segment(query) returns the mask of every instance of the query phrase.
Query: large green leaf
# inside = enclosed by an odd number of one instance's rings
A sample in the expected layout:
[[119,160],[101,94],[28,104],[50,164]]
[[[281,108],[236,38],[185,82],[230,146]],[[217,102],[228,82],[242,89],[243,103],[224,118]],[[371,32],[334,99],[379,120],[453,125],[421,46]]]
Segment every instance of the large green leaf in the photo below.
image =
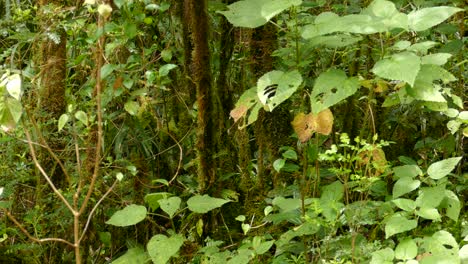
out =
[[384,31],[388,31],[392,29],[397,28],[407,29],[408,25],[408,20],[407,15],[399,12],[393,2],[385,0],[374,0],[363,12],[363,14],[367,14],[373,17],[374,23],[381,28],[380,32]]
[[276,71],[272,71],[267,73],[260,77],[257,83],[257,94],[259,99],[262,104],[268,106],[268,110],[271,111],[275,108],[280,104],[289,98],[295,92],[302,82],[302,77],[300,73],[296,70],[288,72]]
[[150,259],[148,255],[143,248],[139,247],[133,247],[135,248],[131,248],[123,255],[111,262],[111,264],[141,264],[148,263]]
[[2,79],[5,78],[0,85],[1,86],[5,85],[8,92],[12,97],[19,101],[21,97],[22,91],[22,85],[21,76],[18,74],[14,74],[7,77],[2,75]]
[[395,258],[402,260],[409,260],[413,259],[417,256],[418,250],[417,244],[416,243],[413,239],[409,238],[405,238],[405,239],[401,241],[398,245],[395,250]]
[[435,179],[440,179],[448,175],[451,171],[455,169],[456,165],[459,163],[462,158],[463,157],[454,157],[456,158],[451,158],[447,159],[434,163],[429,166],[428,171],[427,171],[430,178]]
[[189,210],[190,210],[197,213],[206,213],[216,208],[220,207],[224,204],[229,202],[231,201],[227,200],[216,198],[211,197],[207,195],[197,195],[188,199],[187,203]]
[[147,249],[150,256],[154,264],[164,264],[168,262],[170,258],[174,256],[178,252],[180,248],[183,244],[185,240],[183,236],[177,234],[172,236],[168,238],[167,236],[160,234],[153,236],[150,240],[147,245]]
[[159,192],[157,193],[153,193],[147,194],[144,198],[144,200],[149,206],[153,211],[159,208],[160,207],[159,200],[164,199],[165,199],[172,196],[172,194],[167,192]]
[[166,199],[162,199],[158,201],[162,210],[168,214],[170,218],[173,218],[174,215],[180,207],[181,201],[181,199],[180,198],[176,196],[177,197],[171,197]]
[[416,202],[410,199],[398,198],[400,199],[395,199],[391,201],[396,205],[396,206],[405,211],[410,212],[414,211],[416,208]]
[[337,14],[330,12],[323,12],[317,16],[313,24],[306,25],[302,33],[302,38],[308,39],[340,31],[342,30],[340,18]]
[[134,225],[144,220],[147,212],[146,207],[132,204],[133,205],[129,205],[123,209],[118,211],[114,213],[110,219],[106,222],[106,224],[123,227],[128,226]]
[[416,206],[420,207],[433,208],[438,207],[442,201],[445,197],[445,185],[442,184],[434,187],[422,187],[416,200]]
[[439,66],[432,64],[426,64],[422,65],[416,79],[413,87],[407,87],[408,94],[416,99],[431,102],[442,103],[446,102],[446,100],[442,93],[442,87],[433,83],[436,80],[441,80],[445,83],[457,80],[454,76],[446,70]]
[[243,1],[238,1],[228,6],[228,11],[217,11],[224,15],[230,23],[231,23],[235,26],[240,27],[255,28],[263,25],[276,15],[294,5],[300,5],[302,2],[302,0],[241,0]]
[[395,178],[399,179],[402,178],[408,177],[413,178],[419,175],[422,175],[423,173],[419,166],[415,165],[404,165],[402,166],[398,166],[393,168],[393,171],[395,175]]
[[394,199],[399,197],[416,189],[420,186],[420,181],[418,180],[412,180],[414,179],[407,177],[403,177],[405,178],[401,178],[394,184],[392,193]]
[[0,99],[0,125],[5,127],[12,128],[18,123],[21,117],[23,109],[21,103],[17,100],[11,97],[3,97],[1,98]]
[[405,217],[400,215],[401,214],[395,214],[386,222],[385,227],[386,240],[387,239],[396,234],[408,231],[413,229],[417,227],[417,221],[415,220],[410,220]]
[[449,218],[455,221],[457,221],[460,213],[461,208],[461,204],[459,199],[455,193],[453,191],[449,190],[445,190],[445,194],[446,198],[445,202],[446,214]]
[[392,249],[387,247],[387,248],[382,249],[374,252],[372,254],[372,258],[370,262],[370,264],[393,264],[394,257],[394,253]]
[[408,22],[410,30],[418,31],[422,31],[430,28],[439,24],[444,21],[451,16],[456,13],[463,10],[459,8],[453,7],[443,6],[438,7],[433,7],[425,8],[415,11],[410,12],[408,15]]
[[373,73],[380,77],[392,80],[397,80],[404,81],[413,86],[419,71],[420,67],[421,61],[420,57],[411,52],[404,52],[392,55],[390,58],[379,60],[374,66],[372,70]]
[[360,85],[358,78],[354,77],[348,78],[345,72],[341,70],[335,69],[331,69],[321,74],[316,80],[314,87],[310,97],[311,99],[311,105],[313,113],[316,114],[338,103],[343,100],[352,95],[356,92]]

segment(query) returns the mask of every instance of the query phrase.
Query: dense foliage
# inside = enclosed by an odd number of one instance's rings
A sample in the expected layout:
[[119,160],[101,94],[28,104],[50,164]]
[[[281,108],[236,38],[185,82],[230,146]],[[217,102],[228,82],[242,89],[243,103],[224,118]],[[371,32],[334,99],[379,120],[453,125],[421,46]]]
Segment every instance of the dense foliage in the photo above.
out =
[[0,263],[373,263],[468,263],[468,218],[465,201],[468,196],[468,163],[465,155],[468,135],[466,26],[465,1],[451,0],[412,1],[206,0],[129,0],[39,1],[7,0],[0,2]]

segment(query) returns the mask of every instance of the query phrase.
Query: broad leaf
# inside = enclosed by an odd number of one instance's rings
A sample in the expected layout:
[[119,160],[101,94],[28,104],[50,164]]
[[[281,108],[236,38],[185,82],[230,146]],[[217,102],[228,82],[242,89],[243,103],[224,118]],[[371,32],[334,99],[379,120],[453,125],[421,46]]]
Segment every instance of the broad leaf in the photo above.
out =
[[392,249],[387,247],[387,248],[382,249],[374,252],[372,254],[372,258],[370,262],[370,264],[393,264],[394,257],[394,253]]
[[169,197],[171,198],[163,199],[162,199],[158,201],[162,210],[168,214],[170,218],[173,218],[174,215],[180,207],[181,201],[182,200],[178,197]]
[[392,80],[397,80],[404,81],[413,86],[419,71],[421,62],[420,57],[410,52],[401,52],[403,53],[394,54],[389,58],[378,61],[374,66],[372,70],[373,73],[380,77]]
[[354,77],[348,78],[343,70],[331,69],[321,74],[316,80],[313,90],[311,94],[311,105],[313,113],[316,114],[340,102],[348,97],[352,95],[356,92],[360,85],[358,78]]
[[237,122],[241,118],[246,117],[248,112],[250,109],[250,113],[247,124],[248,125],[256,121],[259,109],[261,108],[259,100],[257,94],[257,87],[252,87],[244,92],[239,99],[236,104],[234,109],[230,112],[230,116],[234,119],[234,122]]
[[11,96],[17,100],[20,100],[21,98],[22,91],[21,86],[22,88],[22,83],[21,78],[19,74],[14,74],[8,77],[7,76],[6,87],[6,88],[8,92]]
[[286,212],[298,209],[301,207],[301,201],[300,199],[290,198],[285,198],[280,196],[275,198],[274,198],[272,202],[273,205],[279,207],[281,212]]
[[280,159],[275,160],[273,164],[273,168],[274,168],[276,172],[280,172],[281,170],[284,166],[286,162],[285,160],[280,158]]
[[58,131],[60,132],[68,121],[69,119],[69,115],[67,114],[62,114],[59,119],[58,122]]
[[289,8],[292,6],[301,4],[303,0],[241,0],[243,1],[238,1],[228,6],[228,11],[217,11],[224,15],[230,23],[231,23],[235,26],[240,27],[255,28],[263,25],[276,15]]
[[455,221],[458,221],[459,213],[460,215],[461,205],[460,200],[454,192],[450,190],[445,190],[446,202],[445,200],[446,208],[446,216]]
[[444,198],[445,196],[445,185],[442,184],[434,187],[426,187],[420,188],[419,196],[417,197],[416,202],[416,206],[421,207],[430,208],[434,208],[438,207]]
[[160,77],[167,76],[171,70],[177,67],[177,65],[173,64],[167,64],[160,67],[159,71],[159,75]]
[[177,234],[172,236],[168,238],[167,236],[160,234],[153,236],[150,240],[147,245],[147,249],[150,256],[154,264],[164,264],[168,262],[170,258],[176,255],[180,248],[183,244],[185,240],[183,236]]
[[290,72],[274,71],[269,72],[260,77],[257,83],[257,94],[259,99],[262,104],[268,106],[268,111],[271,111],[275,108],[280,104],[289,98],[295,92],[302,82],[302,77],[300,73],[296,70]]
[[421,64],[432,64],[441,66],[445,64],[452,55],[453,54],[447,53],[436,53],[434,54],[430,54],[422,57],[421,60]]
[[417,221],[415,220],[409,220],[403,216],[399,215],[400,214],[396,214],[392,216],[391,216],[389,220],[387,221],[385,225],[385,229],[386,239],[396,234],[402,233],[413,229],[417,227]]
[[420,186],[420,181],[418,180],[414,180],[408,177],[403,177],[405,178],[401,178],[394,184],[393,189],[393,197],[394,199],[399,197],[416,189]]
[[455,168],[462,158],[463,157],[454,157],[456,158],[451,158],[447,159],[434,163],[429,166],[428,171],[427,171],[430,178],[435,179],[440,179],[448,175],[451,171],[455,169]]
[[124,104],[124,108],[129,114],[134,116],[137,115],[140,108],[140,107],[139,103],[135,101],[129,100]]
[[112,264],[138,264],[147,263],[149,259],[148,255],[143,248],[139,247],[133,247],[135,248],[130,248],[126,253],[115,260],[110,263]]
[[81,111],[77,111],[74,116],[75,116],[76,119],[80,121],[83,125],[87,126],[88,124],[88,117],[86,113],[85,112],[80,110]]
[[146,207],[138,205],[132,205],[129,205],[123,209],[118,211],[114,213],[110,219],[106,222],[106,224],[123,227],[128,226],[134,225],[144,220],[147,212]]
[[220,207],[226,203],[230,202],[231,201],[227,200],[216,198],[211,197],[207,195],[197,195],[188,199],[187,203],[189,210],[190,210],[197,213],[206,213],[212,210]]
[[172,194],[167,192],[160,192],[156,193],[152,193],[148,194],[144,197],[144,200],[149,206],[153,211],[159,208],[160,207],[159,200],[163,199],[167,199],[167,198],[172,196]]
[[398,179],[407,177],[412,178],[417,177],[415,176],[421,175],[423,174],[422,170],[416,165],[404,165],[402,166],[394,167],[393,170],[396,179],[397,178]]
[[405,211],[410,212],[414,211],[416,209],[416,205],[415,201],[409,199],[399,198],[400,199],[395,199],[391,201],[399,208]]
[[440,221],[441,217],[437,209],[436,208],[422,207],[416,211],[416,215],[417,215],[423,218],[435,221]]
[[398,244],[395,250],[395,258],[402,260],[409,260],[413,259],[417,256],[418,252],[418,248],[416,243],[413,239],[409,238],[406,238]]
[[441,23],[454,14],[458,12],[464,10],[462,9],[453,7],[443,6],[438,7],[433,7],[425,8],[415,11],[413,11],[408,14],[408,21],[410,29],[416,31],[422,31],[428,29]]
[[323,187],[322,192],[322,194],[320,198],[321,201],[339,201],[343,198],[344,194],[344,187],[342,183],[338,181],[333,182],[333,183]]

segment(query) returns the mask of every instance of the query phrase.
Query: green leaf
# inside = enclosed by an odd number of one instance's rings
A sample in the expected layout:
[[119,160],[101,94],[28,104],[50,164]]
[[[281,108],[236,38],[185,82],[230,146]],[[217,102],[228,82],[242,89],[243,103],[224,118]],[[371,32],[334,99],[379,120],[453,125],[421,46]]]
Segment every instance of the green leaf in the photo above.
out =
[[372,258],[370,262],[370,264],[393,264],[394,254],[393,250],[392,249],[387,247],[387,248],[382,249],[374,252],[372,254]]
[[405,178],[401,178],[394,184],[392,193],[394,199],[399,197],[416,189],[420,186],[421,182],[418,180],[414,180],[408,177],[403,177]]
[[86,126],[88,125],[88,118],[87,114],[83,111],[79,110],[81,111],[77,111],[74,116],[75,116],[76,119],[80,121],[80,122]]
[[442,184],[434,187],[426,187],[420,188],[420,191],[418,196],[415,202],[416,202],[416,206],[420,207],[433,208],[438,207],[444,198],[445,196],[445,186],[446,185]]
[[407,48],[407,51],[410,51],[415,52],[419,54],[425,54],[429,51],[428,50],[434,47],[439,44],[439,43],[432,41],[426,41],[422,42],[416,43]]
[[279,207],[281,212],[286,212],[298,209],[301,207],[301,201],[300,199],[290,198],[285,198],[281,196],[277,197],[275,197],[272,202],[273,205]]
[[9,97],[10,98],[0,98],[0,125],[11,128],[15,126],[19,121],[21,117],[23,108],[22,107],[21,103],[17,100]]
[[21,90],[22,85],[21,78],[19,74],[13,74],[7,78],[6,88],[8,92],[11,96],[17,100],[19,100],[21,99],[22,89]]
[[342,183],[338,181],[333,182],[333,183],[323,187],[322,192],[322,194],[320,198],[321,201],[339,201],[343,198],[344,194],[344,187]]
[[124,104],[124,108],[129,114],[134,116],[138,114],[140,107],[139,103],[134,101],[130,101],[132,100],[128,101]]
[[427,172],[430,178],[438,180],[448,175],[451,171],[455,169],[455,168],[462,158],[463,157],[454,157],[456,158],[451,158],[447,159],[434,163],[430,165]]
[[459,213],[460,215],[461,205],[460,200],[454,192],[450,190],[445,190],[446,202],[446,216],[455,221],[458,221]]
[[116,65],[112,64],[104,64],[106,65],[102,66],[101,71],[101,78],[104,79],[108,77],[117,67]]
[[407,15],[398,11],[393,2],[385,0],[375,0],[364,10],[363,14],[367,14],[372,16],[374,23],[373,27],[380,27],[379,32],[385,31],[389,31],[395,28],[407,29],[408,25],[408,20]]
[[324,12],[316,16],[315,23],[311,24],[305,26],[301,36],[305,39],[310,39],[318,36],[322,36],[328,34],[340,31],[341,27],[340,17],[336,14],[331,12]]
[[289,149],[287,150],[283,153],[282,154],[283,158],[293,160],[297,160],[297,155],[296,151],[292,150],[293,149]]
[[324,46],[332,48],[339,48],[349,46],[362,40],[362,36],[355,36],[343,34],[337,34],[339,35],[323,36],[318,36],[311,38],[308,44],[312,46],[324,45]]
[[110,263],[112,264],[138,264],[147,263],[149,259],[148,255],[143,248],[139,247],[133,247],[135,248],[130,248],[126,253],[115,260]]
[[118,211],[114,213],[110,219],[105,223],[107,224],[122,227],[134,225],[144,220],[147,212],[146,207],[138,205],[132,205],[134,204],[130,205],[129,205],[123,209]]
[[269,72],[260,77],[257,83],[257,95],[260,102],[264,105],[268,106],[268,111],[273,111],[273,109],[286,100],[295,92],[302,82],[302,77],[300,73],[296,70],[290,72],[274,71]]
[[372,70],[373,73],[382,78],[393,80],[397,80],[404,81],[413,86],[419,71],[421,62],[420,61],[420,57],[410,52],[401,52],[403,53],[394,54],[389,58],[378,61],[374,66]]
[[159,200],[168,198],[168,197],[172,196],[172,194],[167,192],[159,192],[157,193],[153,193],[147,194],[144,198],[144,200],[149,206],[153,211],[156,210],[160,207]]
[[406,238],[398,244],[395,250],[395,258],[402,260],[409,260],[413,259],[417,256],[418,252],[418,248],[416,244],[413,239],[409,238]]
[[138,29],[136,24],[135,23],[127,22],[130,20],[126,20],[123,27],[124,27],[124,34],[126,38],[131,39],[135,37],[138,33]]
[[280,159],[275,160],[273,164],[273,168],[274,168],[276,172],[280,172],[280,171],[284,166],[286,162],[285,160],[280,158]]
[[397,178],[398,179],[407,177],[412,178],[417,177],[415,176],[421,175],[423,174],[422,170],[416,165],[406,165],[402,166],[394,167],[393,170],[396,179]]
[[58,131],[60,132],[68,121],[69,121],[69,115],[67,114],[62,114],[59,119],[58,122]]
[[206,213],[212,210],[220,207],[226,203],[230,202],[231,201],[227,200],[216,198],[211,197],[207,195],[197,195],[188,199],[187,203],[189,210],[190,210],[197,213]]
[[354,77],[347,78],[345,71],[335,69],[331,69],[321,74],[316,80],[310,97],[311,99],[311,105],[313,113],[316,114],[340,102],[350,96],[354,94],[360,86],[358,78]]
[[114,0],[113,3],[120,9],[126,1],[127,0]]
[[433,54],[430,54],[422,57],[421,60],[421,64],[431,64],[438,65],[440,66],[445,64],[452,55],[453,54],[447,53],[437,53]]
[[160,234],[153,236],[150,240],[147,245],[147,249],[150,256],[154,264],[164,264],[168,262],[170,258],[176,255],[180,248],[183,244],[185,240],[183,236],[177,234],[172,236],[168,238],[167,236]]
[[400,199],[395,199],[391,201],[399,208],[405,211],[410,212],[414,211],[416,209],[416,205],[415,201],[409,199],[399,198]]
[[416,215],[417,215],[423,218],[435,221],[440,221],[441,217],[437,209],[436,208],[422,207],[416,211]]
[[177,65],[173,64],[166,64],[161,67],[160,66],[159,72],[159,76],[164,77],[162,76],[167,76],[171,70],[177,67]]
[[261,255],[265,253],[272,247],[275,242],[275,240],[269,240],[271,241],[267,241],[263,242],[259,245],[253,248],[255,251],[257,255]]
[[162,210],[168,214],[170,218],[173,218],[174,215],[180,207],[181,201],[182,200],[178,197],[169,197],[171,198],[162,199],[158,201]]
[[417,221],[415,220],[409,220],[403,216],[402,216],[398,214],[394,214],[386,223],[385,225],[385,229],[386,239],[396,234],[402,233],[413,229],[417,227]]
[[294,5],[300,5],[302,2],[302,0],[245,0],[241,1],[238,1],[228,6],[228,11],[218,11],[216,12],[223,14],[227,19],[231,23],[235,26],[240,27],[255,28],[263,25],[276,15],[280,13]]
[[453,7],[443,6],[438,7],[433,7],[425,8],[415,11],[410,12],[408,15],[408,21],[410,30],[418,31],[422,31],[428,29],[441,23],[454,14],[463,10],[463,9]]

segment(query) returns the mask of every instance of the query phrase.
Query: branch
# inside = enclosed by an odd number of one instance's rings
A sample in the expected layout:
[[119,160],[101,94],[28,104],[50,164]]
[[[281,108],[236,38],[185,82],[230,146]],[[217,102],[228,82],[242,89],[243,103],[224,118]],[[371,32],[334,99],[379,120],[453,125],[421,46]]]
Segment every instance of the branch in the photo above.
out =
[[49,238],[39,239],[31,235],[15,217],[6,209],[2,209],[10,220],[30,239],[35,242],[39,243],[48,242],[52,241],[59,242],[66,244],[72,247],[76,247],[74,246],[76,245],[66,240],[58,238]]
[[35,165],[39,170],[46,180],[51,188],[52,188],[54,192],[66,206],[74,215],[78,213],[77,212],[59,191],[51,180],[50,178],[42,167],[40,163],[38,162],[36,153],[34,147],[32,143],[31,137],[27,129],[24,129],[27,140],[28,145],[30,150],[33,161]]
[[116,185],[118,181],[119,180],[115,180],[111,187],[109,187],[109,188],[105,194],[103,195],[95,205],[89,214],[88,217],[87,221],[83,230],[82,231],[81,237],[79,239],[77,243],[80,244],[80,243],[84,236],[89,226],[91,220],[95,211],[103,200],[107,197]]

